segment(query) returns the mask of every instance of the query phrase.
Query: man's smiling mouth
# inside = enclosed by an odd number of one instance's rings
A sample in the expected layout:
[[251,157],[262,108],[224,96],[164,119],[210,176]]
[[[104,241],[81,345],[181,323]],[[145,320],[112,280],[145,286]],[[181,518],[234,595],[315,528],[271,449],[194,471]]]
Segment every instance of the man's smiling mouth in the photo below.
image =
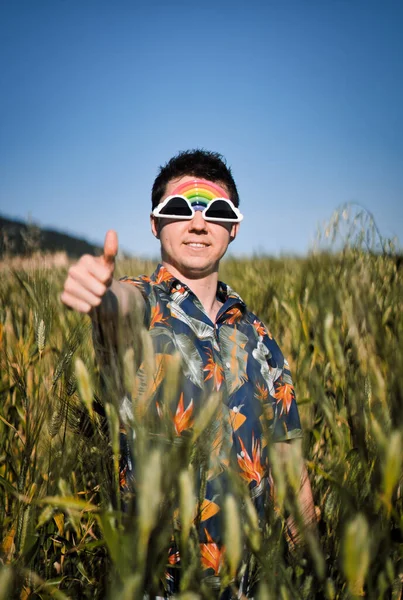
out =
[[190,247],[197,248],[205,248],[209,246],[210,245],[205,243],[199,242],[187,242],[184,244]]

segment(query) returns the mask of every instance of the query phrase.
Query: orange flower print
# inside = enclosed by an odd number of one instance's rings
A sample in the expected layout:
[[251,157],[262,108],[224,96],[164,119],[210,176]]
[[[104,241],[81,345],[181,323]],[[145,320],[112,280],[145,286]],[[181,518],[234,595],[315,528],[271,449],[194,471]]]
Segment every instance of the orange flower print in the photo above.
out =
[[289,412],[292,402],[294,398],[294,388],[292,384],[286,383],[282,383],[278,385],[274,395],[277,400],[277,404],[282,403],[281,407],[280,416],[284,411],[286,414]]
[[158,305],[154,306],[156,307],[152,307],[151,312],[151,316],[150,329],[151,329],[158,323],[162,323],[166,321],[166,316],[164,319],[163,314]]
[[270,339],[272,339],[272,336],[270,332],[261,321],[260,321],[256,319],[253,322],[253,326],[254,326],[258,334],[258,335],[263,336],[267,334]]
[[248,418],[240,412],[240,408],[244,405],[241,405],[237,407],[235,406],[234,408],[229,410],[229,419],[231,427],[235,432],[246,420]]
[[174,565],[180,562],[180,556],[178,551],[173,550],[170,547],[168,559],[168,563],[171,565]]
[[[132,279],[125,277],[127,278],[122,278],[121,277],[120,282],[125,283],[138,287],[138,288],[142,288],[143,287],[142,283],[144,282],[140,281],[132,280]],[[147,277],[148,281],[151,279]],[[142,278],[145,280],[146,278]]]
[[262,322],[256,319],[253,322],[253,326],[254,326],[258,334],[258,335],[263,336],[266,334],[266,330]]
[[204,499],[200,507],[200,515],[201,521],[204,521],[210,518],[216,514],[220,511],[220,507],[214,502],[210,500],[206,499]]
[[237,455],[238,463],[242,471],[239,475],[249,483],[255,480],[259,485],[264,474],[263,467],[260,460],[261,456],[260,440],[255,440],[252,432],[252,460],[250,457],[240,437],[238,437],[241,447],[241,453]]
[[193,424],[193,398],[190,402],[185,411],[184,408],[183,391],[180,398],[177,408],[176,413],[173,419],[174,424],[176,433],[180,435],[183,430],[190,428]]
[[200,544],[201,560],[202,566],[206,569],[210,568],[214,570],[214,574],[218,576],[222,563],[224,550],[224,546],[220,549],[213,541],[207,530],[208,529],[204,529],[208,542]]
[[124,488],[126,485],[126,478],[127,466],[124,467],[124,468],[119,471],[119,482],[120,488]]
[[226,316],[229,316],[229,318],[225,320],[227,324],[233,324],[237,322],[242,316],[242,312],[239,307],[235,306],[226,312]]
[[262,402],[266,401],[268,398],[268,391],[267,387],[258,383],[256,387],[255,397]]
[[174,277],[167,271],[165,267],[161,267],[158,273],[158,275],[156,279],[155,284],[159,284],[163,282],[168,281]]
[[207,349],[210,355],[206,366],[203,370],[209,373],[205,378],[205,382],[213,377],[214,383],[214,387],[218,392],[224,379],[223,368],[219,364],[214,361],[213,356],[211,349]]

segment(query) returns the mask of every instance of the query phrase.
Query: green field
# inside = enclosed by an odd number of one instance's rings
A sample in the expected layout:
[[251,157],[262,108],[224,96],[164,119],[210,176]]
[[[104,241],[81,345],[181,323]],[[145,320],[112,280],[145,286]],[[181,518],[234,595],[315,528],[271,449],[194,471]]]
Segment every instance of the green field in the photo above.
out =
[[[341,598],[403,599],[403,322],[402,315],[403,281],[402,259],[386,241],[374,250],[368,231],[335,253],[317,252],[306,258],[269,258],[229,259],[223,263],[219,277],[235,289],[271,330],[291,365],[304,432],[303,451],[312,485],[318,517],[318,537],[301,529],[301,542],[296,549],[288,545],[284,533],[285,517],[291,513],[300,522],[296,500],[298,484],[292,466],[284,472],[272,469],[278,496],[263,531],[257,527],[254,510],[243,488],[235,482],[227,504],[231,523],[226,529],[226,558],[219,573],[223,587],[231,584],[240,554],[249,548],[259,571],[259,599]],[[110,385],[102,388],[92,346],[90,319],[65,310],[58,299],[67,269],[31,262],[15,267],[3,263],[0,281],[0,598],[143,598],[142,589],[154,590],[165,570],[166,548],[173,530],[180,547],[182,560],[182,600],[213,597],[209,585],[201,580],[193,518],[196,500],[192,500],[192,476],[198,464],[201,438],[206,440],[215,415],[212,398],[211,420],[195,424],[196,433],[179,448],[170,437],[156,443],[151,424],[139,412],[136,423],[136,458],[141,466],[137,515],[120,511],[119,460],[118,380],[124,380],[129,390],[136,386],[133,353],[129,348],[121,358],[119,372],[110,374]],[[151,273],[155,264],[134,261],[118,262],[118,275]],[[150,369],[153,359],[145,333],[139,332]]]

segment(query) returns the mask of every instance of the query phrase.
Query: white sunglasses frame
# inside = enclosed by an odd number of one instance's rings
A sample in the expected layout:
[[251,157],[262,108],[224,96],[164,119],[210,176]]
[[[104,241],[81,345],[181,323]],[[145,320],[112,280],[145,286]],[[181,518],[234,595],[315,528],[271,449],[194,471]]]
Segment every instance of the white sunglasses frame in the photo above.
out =
[[[195,217],[196,212],[190,202],[185,196],[178,194],[167,196],[163,202],[159,204],[152,210],[151,214],[158,218],[164,218],[178,220],[191,220]],[[229,198],[215,198],[209,202],[202,212],[203,219],[209,222],[239,223],[243,220],[243,216],[239,210],[235,206]],[[237,219],[219,219],[212,217],[206,217],[205,214],[208,208],[210,208],[214,202],[218,201],[218,200],[227,202],[237,216]],[[174,198],[180,198],[185,200],[192,212],[192,216],[187,216],[160,214],[160,211]]]

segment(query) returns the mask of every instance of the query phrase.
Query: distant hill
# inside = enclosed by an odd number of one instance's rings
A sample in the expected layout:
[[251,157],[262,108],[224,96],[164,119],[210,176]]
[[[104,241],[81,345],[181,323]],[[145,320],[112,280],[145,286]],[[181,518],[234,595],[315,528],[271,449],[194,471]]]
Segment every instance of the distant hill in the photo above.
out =
[[34,224],[29,224],[16,220],[10,219],[0,216],[0,258],[6,256],[28,256],[34,252],[39,251],[52,253],[59,252],[64,252],[71,258],[77,258],[86,253],[93,254],[100,254],[103,248],[90,243],[85,240],[57,231],[49,229],[43,229]]

